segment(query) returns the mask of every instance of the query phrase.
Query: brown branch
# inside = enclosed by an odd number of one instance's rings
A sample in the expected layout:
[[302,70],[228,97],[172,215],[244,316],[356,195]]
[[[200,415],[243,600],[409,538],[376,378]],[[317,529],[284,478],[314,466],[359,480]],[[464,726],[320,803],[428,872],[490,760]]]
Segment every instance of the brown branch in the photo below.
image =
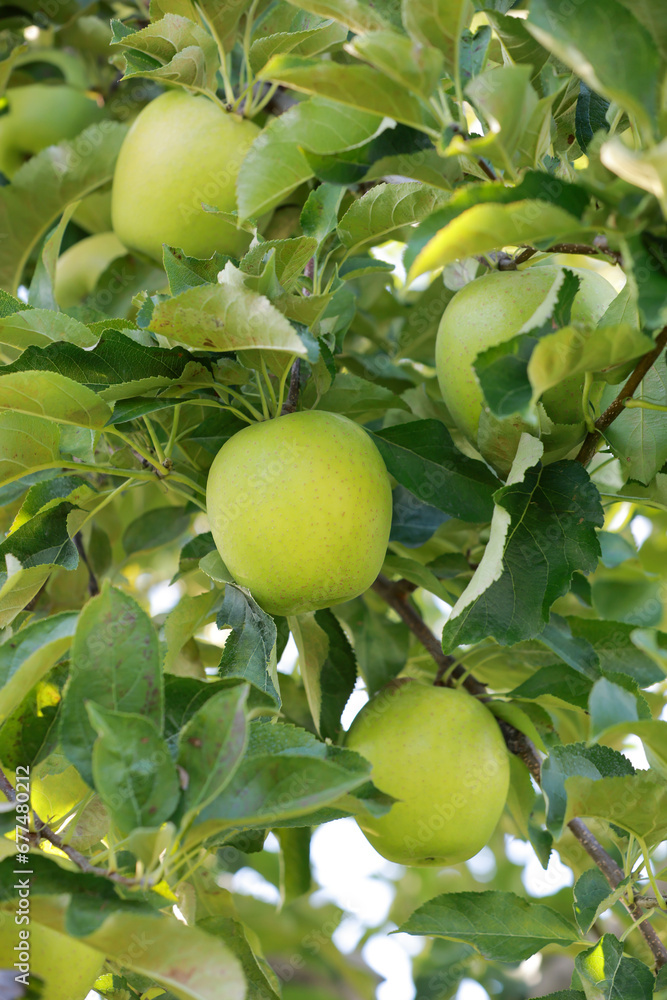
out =
[[[618,264],[622,263],[622,257],[620,252],[610,249],[604,236],[599,236],[593,241],[593,245],[573,243],[560,243],[552,245],[544,252],[583,255],[603,255],[608,257]],[[515,259],[515,265],[523,263],[539,252],[537,248],[530,246],[526,246]]]
[[[84,873],[97,875],[108,879],[118,884],[135,887],[139,886],[148,887],[151,883],[150,879],[135,879],[124,876],[117,872],[93,865],[82,853],[64,842],[60,836],[54,831],[41,819],[33,808],[32,809],[35,831],[39,839],[46,840],[63,853]],[[10,802],[16,802],[16,791],[0,767],[0,788]]]
[[77,532],[73,539],[78,552],[89,574],[88,589],[90,596],[97,596],[100,592],[99,585],[95,574],[90,563],[83,544],[81,533]]
[[[428,627],[415,607],[408,599],[404,588],[393,583],[381,573],[371,587],[373,588],[400,617],[435,661],[438,667],[437,681],[441,681],[445,673],[450,671],[449,680],[458,679],[466,675],[466,671],[451,657],[445,655],[440,642]],[[472,695],[479,696],[486,694],[486,687],[468,675],[462,683]]]
[[293,364],[290,375],[290,384],[287,398],[284,403],[281,410],[281,416],[295,412],[298,406],[301,368],[301,363],[298,357]]
[[586,437],[576,458],[579,463],[586,466],[595,455],[604,430],[617,418],[624,409],[625,400],[632,397],[643,379],[658,358],[667,343],[667,327],[665,327],[657,337],[654,349],[642,357],[615,399],[595,423],[596,430],[590,432]]
[[[463,686],[472,694],[482,700],[489,700],[489,695],[486,686],[467,673],[453,658],[444,654],[440,643],[409,599],[401,580],[396,584],[380,573],[372,587],[400,617],[432,657],[437,666],[436,683],[450,670],[448,681],[464,677]],[[580,818],[574,818],[568,824],[569,829],[602,872],[612,889],[616,888],[624,878],[624,873]],[[505,721],[498,720],[508,749],[525,763],[537,784],[541,783],[541,760],[535,747],[527,736]],[[646,918],[642,919],[644,912],[637,902],[630,903],[624,896],[622,902],[635,921],[642,921],[638,927],[654,957],[657,970],[667,963],[667,949]]]

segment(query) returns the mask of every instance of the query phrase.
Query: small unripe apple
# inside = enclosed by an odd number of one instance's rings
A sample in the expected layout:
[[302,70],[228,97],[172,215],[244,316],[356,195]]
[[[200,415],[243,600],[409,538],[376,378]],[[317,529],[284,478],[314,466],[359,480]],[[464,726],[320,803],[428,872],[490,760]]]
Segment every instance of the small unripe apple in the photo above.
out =
[[[49,1000],[85,1000],[95,981],[101,973],[105,956],[76,939],[31,920],[29,925],[16,925],[7,914],[0,933],[0,968],[12,969],[16,976],[23,970],[14,966],[15,962],[29,967],[30,982],[33,975],[38,976],[45,982],[43,996]],[[26,948],[26,939],[18,936],[21,930],[29,930],[28,947]]]
[[56,300],[61,308],[68,308],[81,302],[85,297],[93,292],[100,277],[112,261],[126,254],[126,249],[113,231],[93,235],[78,242],[67,249],[59,258],[56,265],[55,290]]
[[271,614],[294,615],[348,601],[364,592],[376,578],[384,559],[391,525],[392,503],[390,482],[382,457],[368,434],[358,425],[341,415],[311,409],[248,426],[229,439],[219,451],[210,469],[207,487],[207,510],[215,543],[224,563],[239,583],[248,588],[261,606]]
[[72,139],[86,127],[102,119],[104,115],[94,96],[66,84],[54,85],[30,84],[25,86],[10,88],[5,95],[9,108],[0,118],[0,169],[10,179],[25,161],[42,149],[66,139]]
[[407,678],[392,682],[363,707],[347,733],[346,746],[372,762],[372,781],[382,791],[398,799],[386,815],[357,817],[357,822],[373,847],[388,860],[406,865],[443,866],[462,862],[478,853],[490,839],[504,809],[509,783],[509,760],[502,734],[492,714],[481,702],[462,690],[425,685]]
[[[441,320],[436,345],[436,369],[443,398],[456,425],[473,444],[478,444],[479,421],[486,404],[473,366],[478,354],[490,347],[512,339],[541,304],[563,267],[544,265],[516,271],[494,272],[469,283],[451,300]],[[564,441],[562,432],[550,441],[549,434],[543,438],[546,454],[553,444],[555,458],[567,453],[585,434],[582,406],[584,375],[580,374],[568,378],[545,393],[541,401],[550,420],[559,425],[572,424],[571,432]],[[572,307],[572,322],[597,323],[616,294],[611,284],[594,271],[570,268],[580,279],[580,286]],[[517,415],[508,419],[498,430],[499,436],[515,434],[518,441],[522,419]],[[480,445],[483,454],[489,450],[488,443]],[[504,453],[503,441],[498,441],[498,450]],[[516,443],[511,441],[509,451],[515,450]]]
[[244,253],[251,237],[220,216],[203,210],[202,202],[229,214],[236,210],[236,183],[242,162],[260,130],[251,122],[224,110],[208,98],[174,90],[160,96],[145,107],[133,123],[123,143],[116,165],[112,193],[112,215],[114,231],[128,248],[141,252],[161,262],[164,244],[179,247],[187,254],[199,258],[208,258],[216,251],[237,257]]

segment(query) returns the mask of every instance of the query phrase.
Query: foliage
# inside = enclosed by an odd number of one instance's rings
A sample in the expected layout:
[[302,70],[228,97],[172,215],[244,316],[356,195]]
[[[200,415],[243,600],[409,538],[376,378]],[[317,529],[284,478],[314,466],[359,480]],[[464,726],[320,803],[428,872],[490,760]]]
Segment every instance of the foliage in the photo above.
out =
[[[11,123],[12,92],[38,80],[90,93],[102,110],[97,124],[20,152],[25,162],[0,188],[0,849],[0,943],[9,938],[18,901],[14,788],[31,771],[31,920],[99,953],[106,965],[94,988],[104,999],[315,1000],[374,997],[378,981],[367,939],[395,928],[415,937],[413,971],[417,1000],[452,999],[465,977],[510,1000],[548,994],[554,1000],[645,1000],[667,996],[664,877],[667,829],[667,609],[667,227],[667,17],[663,0],[390,0],[156,0],[138,1],[19,0],[0,14],[1,143],[18,142]],[[483,859],[493,854],[492,884],[480,863],[440,870],[381,869],[394,901],[381,920],[368,922],[345,955],[345,911],[312,895],[311,845],[334,821],[387,813],[394,801],[373,784],[370,763],[343,746],[354,684],[372,694],[397,675],[460,685],[488,699],[513,752],[508,805]],[[220,447],[249,422],[278,417],[284,405],[343,414],[365,428],[385,461],[393,486],[393,526],[379,584],[345,604],[291,618],[271,617],[230,574],[212,543],[205,505],[207,473]],[[74,306],[60,308],[57,276],[66,249],[110,227],[109,192],[116,158],[131,121],[166,88],[181,88],[261,127],[240,168],[233,214],[216,206],[217,178],[188,194],[196,211],[217,214],[244,232],[250,247],[240,258],[218,251],[204,261],[166,243],[161,264],[130,251],[99,269]],[[510,341],[479,354],[474,364],[487,404],[478,432],[489,440],[513,419],[524,432],[505,481],[455,426],[437,386],[434,343],[442,313],[459,290],[488,271],[545,264],[597,269],[619,292],[596,327],[569,318],[577,278],[570,272]],[[568,429],[547,417],[541,398],[575,379],[588,436],[559,462],[543,463],[544,437]],[[518,840],[545,868],[543,902],[514,859]],[[556,856],[572,870],[573,889],[549,890]],[[522,961],[541,954],[539,981]],[[241,870],[262,888],[244,893]]]

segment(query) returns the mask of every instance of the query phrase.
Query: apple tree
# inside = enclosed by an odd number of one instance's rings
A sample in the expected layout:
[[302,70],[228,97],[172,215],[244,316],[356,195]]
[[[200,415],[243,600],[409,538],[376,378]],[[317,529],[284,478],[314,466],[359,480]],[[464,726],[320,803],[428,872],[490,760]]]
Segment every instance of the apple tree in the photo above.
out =
[[[0,11],[0,909],[0,998],[141,1000],[371,1000],[403,997],[395,980],[380,986],[370,943],[410,954],[416,1000],[463,998],[465,979],[506,1000],[646,1000],[667,997],[667,608],[667,7],[660,0],[19,0]],[[355,859],[336,841],[353,823],[392,904],[349,931],[353,903],[343,904],[312,860],[327,843],[341,883]],[[543,875],[527,879],[521,857]]]

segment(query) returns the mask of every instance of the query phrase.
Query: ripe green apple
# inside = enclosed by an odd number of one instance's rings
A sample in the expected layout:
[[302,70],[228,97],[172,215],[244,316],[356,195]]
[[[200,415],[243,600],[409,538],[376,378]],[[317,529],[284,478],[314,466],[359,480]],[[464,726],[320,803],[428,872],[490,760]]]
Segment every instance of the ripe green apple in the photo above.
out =
[[114,232],[106,232],[87,237],[68,248],[59,258],[56,265],[55,288],[55,298],[61,308],[68,308],[80,303],[85,297],[93,292],[100,277],[112,261],[126,254],[127,251]]
[[[17,926],[7,913],[0,934],[0,967],[14,969],[16,976],[24,970],[20,967],[14,968],[14,963],[18,962],[20,966],[29,966],[30,975],[38,976],[45,982],[44,997],[50,1000],[84,1000],[101,972],[104,962],[104,955],[76,939],[31,920],[30,924]],[[14,950],[16,945],[24,945],[25,941],[19,938],[20,929],[29,930],[29,947],[23,951]]]
[[346,746],[365,757],[373,766],[371,778],[380,790],[399,799],[383,817],[360,816],[356,819],[371,845],[388,860],[407,865],[428,866],[454,865],[476,855],[488,842],[503,812],[509,785],[509,760],[503,737],[492,713],[478,700],[462,690],[424,685],[404,678],[391,682],[364,706],[354,720],[346,737]]
[[[498,424],[485,406],[482,392],[473,367],[476,356],[484,350],[514,337],[543,301],[562,268],[550,264],[516,271],[493,272],[466,285],[450,302],[442,317],[436,343],[436,369],[443,398],[456,425],[492,462],[495,456],[489,451],[499,451],[511,463],[511,456],[506,451],[514,451],[523,423],[518,415]],[[544,438],[545,450],[555,458],[567,453],[585,433],[582,410],[583,375],[574,375],[546,392],[541,401],[551,422],[559,425],[572,424],[571,431]],[[597,323],[616,294],[612,285],[594,271],[570,268],[581,280],[572,308],[572,321],[584,323]],[[477,439],[483,409],[491,419],[492,426],[483,439]],[[496,441],[496,450],[490,447],[494,437],[513,439],[507,442]]]
[[190,256],[207,258],[217,251],[237,257],[245,252],[251,237],[220,216],[202,211],[201,203],[206,203],[226,213],[236,210],[235,186],[242,162],[260,131],[253,123],[225,111],[206,97],[190,95],[178,89],[159,96],[141,111],[128,132],[117,160],[112,193],[112,216],[114,229],[124,244],[162,262],[162,244],[180,247]]
[[364,429],[342,415],[311,409],[247,426],[225,443],[212,463],[207,484],[207,508],[213,536],[221,558],[238,582],[249,589],[260,605],[271,614],[293,615],[345,602],[366,591],[379,573],[385,554],[391,524],[392,504],[390,481],[381,455]]
[[357,816],[357,822],[374,848],[386,859],[405,865],[455,865],[477,854],[490,839],[505,806],[509,784],[509,762],[504,740],[492,713],[466,691],[423,684],[401,677],[386,686],[362,708],[347,733],[346,744],[373,764],[372,781],[380,790],[399,799],[384,816]]
[[64,139],[71,139],[87,126],[101,120],[104,115],[95,98],[84,91],[68,85],[31,84],[9,89],[6,94],[8,109],[0,118],[0,169],[10,179],[25,161],[41,150]]

